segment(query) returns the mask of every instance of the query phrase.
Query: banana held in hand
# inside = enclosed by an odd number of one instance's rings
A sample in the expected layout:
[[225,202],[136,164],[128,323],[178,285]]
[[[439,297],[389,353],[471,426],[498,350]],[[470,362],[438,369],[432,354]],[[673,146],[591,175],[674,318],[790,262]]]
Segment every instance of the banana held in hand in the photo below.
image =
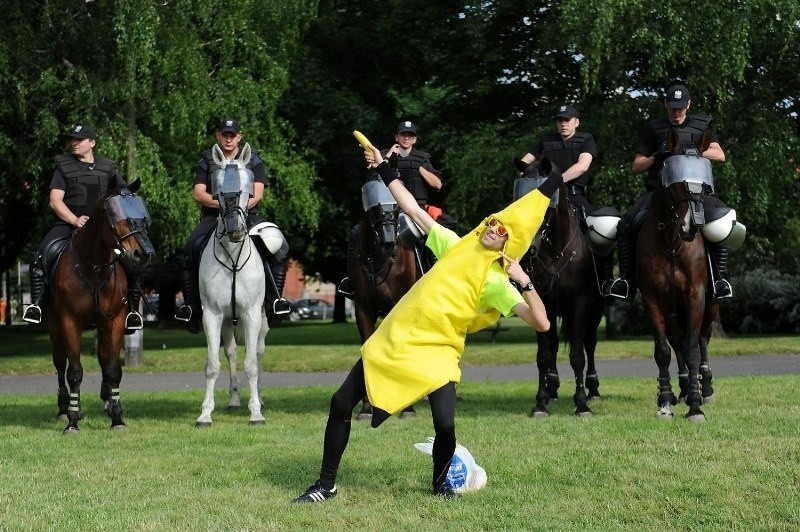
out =
[[355,137],[364,150],[371,151],[372,149],[372,145],[368,139],[358,130],[354,130],[353,133]]

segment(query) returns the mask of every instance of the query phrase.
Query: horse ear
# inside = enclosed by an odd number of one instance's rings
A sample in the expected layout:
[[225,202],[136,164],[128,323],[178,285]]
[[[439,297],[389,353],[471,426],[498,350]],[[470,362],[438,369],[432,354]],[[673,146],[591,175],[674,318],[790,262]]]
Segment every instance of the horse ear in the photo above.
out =
[[141,179],[137,178],[126,186],[133,194],[137,193],[141,185]]
[[243,148],[239,156],[239,160],[244,164],[248,164],[251,158],[251,146],[247,142]]
[[212,158],[215,163],[220,167],[224,167],[226,159],[222,150],[218,144],[214,144],[212,148]]
[[669,153],[674,154],[678,154],[681,148],[679,138],[678,132],[672,127],[670,127],[667,134],[667,149]]

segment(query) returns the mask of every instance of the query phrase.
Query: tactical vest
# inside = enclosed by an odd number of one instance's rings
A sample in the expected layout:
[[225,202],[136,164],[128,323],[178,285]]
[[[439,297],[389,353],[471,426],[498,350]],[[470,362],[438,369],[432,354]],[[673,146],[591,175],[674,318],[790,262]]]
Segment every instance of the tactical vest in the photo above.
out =
[[105,194],[114,179],[115,171],[114,166],[111,160],[96,156],[92,165],[79,161],[72,155],[57,155],[54,159],[66,182],[64,202],[77,217],[91,214],[99,198]]
[[[678,140],[682,146],[688,148],[695,147],[705,131],[710,127],[712,119],[709,115],[689,115],[681,125],[673,126],[666,117],[661,117],[655,120],[651,121],[649,125],[658,142],[658,146],[653,146],[654,152],[659,149],[660,145],[667,142],[669,130],[672,128],[678,135]],[[649,169],[646,180],[646,186],[647,190],[652,190],[660,186],[660,173],[664,163],[660,164],[653,164]]]
[[[570,139],[563,140],[560,134],[555,132],[546,132],[541,134],[540,141],[543,147],[542,156],[551,160],[557,167],[560,171],[564,171],[576,163],[580,155],[584,142],[588,138],[588,134],[583,132],[576,132]],[[587,172],[570,183],[579,185],[588,186],[590,178],[589,173]]]
[[430,158],[430,154],[420,150],[412,149],[407,157],[397,156],[397,171],[401,180],[405,186],[412,194],[419,204],[427,204],[430,199],[428,186],[422,177],[419,171],[420,166],[424,164]]
[[[213,186],[212,181],[213,173],[217,166],[213,159],[212,153],[212,149],[208,149],[202,153],[202,158],[199,163],[200,167],[205,170],[205,181],[206,189],[210,195]],[[250,160],[245,167],[251,170],[263,161],[256,150],[251,148],[251,155]],[[203,216],[210,216],[217,217],[219,214],[219,209],[212,209],[204,206],[202,209]],[[257,206],[249,209],[248,213],[252,215],[257,214]]]

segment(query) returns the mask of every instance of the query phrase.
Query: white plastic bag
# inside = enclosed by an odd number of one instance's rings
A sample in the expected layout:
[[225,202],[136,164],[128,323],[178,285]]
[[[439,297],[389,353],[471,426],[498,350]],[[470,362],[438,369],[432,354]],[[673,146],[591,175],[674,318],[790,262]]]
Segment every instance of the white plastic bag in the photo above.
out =
[[[457,443],[455,451],[447,476],[447,484],[456,492],[476,491],[484,487],[487,482],[487,475],[485,470],[475,462],[474,456],[463,446]],[[435,437],[428,437],[427,442],[413,444],[417,450],[432,456],[432,448]]]

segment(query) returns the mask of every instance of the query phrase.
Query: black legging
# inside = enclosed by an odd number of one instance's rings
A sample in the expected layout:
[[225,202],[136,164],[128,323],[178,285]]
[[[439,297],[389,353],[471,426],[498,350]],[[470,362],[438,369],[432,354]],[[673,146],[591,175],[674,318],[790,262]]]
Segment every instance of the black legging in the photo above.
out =
[[[360,357],[343,383],[331,398],[330,410],[325,432],[323,456],[319,480],[324,489],[333,489],[341,458],[348,443],[353,409],[366,395],[363,362]],[[433,475],[432,482],[434,487],[444,483],[456,445],[455,429],[456,383],[450,382],[428,395],[435,433],[435,440],[433,446]]]

